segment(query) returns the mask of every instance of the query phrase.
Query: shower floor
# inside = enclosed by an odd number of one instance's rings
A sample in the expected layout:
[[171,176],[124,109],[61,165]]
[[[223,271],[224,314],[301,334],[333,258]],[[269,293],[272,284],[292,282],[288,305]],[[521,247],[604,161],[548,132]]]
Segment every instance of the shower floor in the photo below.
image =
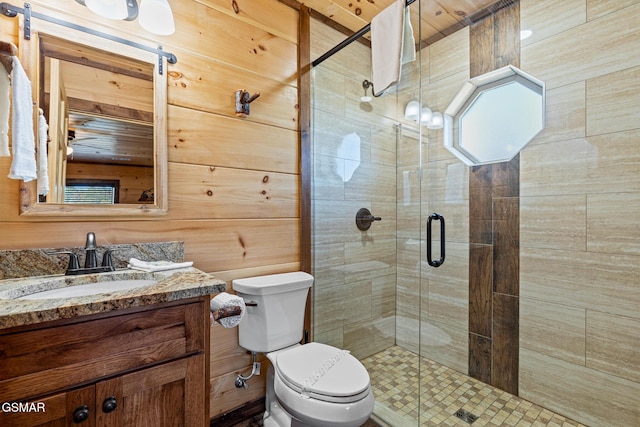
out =
[[[362,360],[370,375],[376,401],[374,416],[392,427],[417,426],[418,413],[420,416],[420,426],[487,426],[536,427],[550,426],[557,427],[587,427],[582,424],[552,412],[542,407],[481,382],[423,357],[419,358],[416,354],[396,345]],[[478,417],[472,424],[454,415],[460,408]],[[421,364],[421,373],[418,372],[418,359]],[[420,403],[416,398],[420,394]]]

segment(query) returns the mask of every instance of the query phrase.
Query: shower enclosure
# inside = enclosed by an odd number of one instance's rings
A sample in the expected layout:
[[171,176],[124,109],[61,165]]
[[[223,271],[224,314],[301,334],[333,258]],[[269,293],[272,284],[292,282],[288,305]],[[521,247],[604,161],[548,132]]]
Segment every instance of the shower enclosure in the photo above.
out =
[[[315,277],[312,317],[313,339],[348,349],[364,363],[370,373],[377,403],[374,414],[391,426],[455,425],[460,417],[453,406],[439,414],[439,401],[456,398],[448,391],[456,388],[448,374],[468,374],[473,384],[499,393],[486,407],[506,401],[536,406],[546,424],[550,410],[574,420],[568,424],[637,426],[640,420],[640,366],[638,362],[640,253],[640,215],[638,97],[640,91],[637,55],[639,41],[634,23],[640,18],[638,3],[599,10],[593,2],[567,3],[562,15],[551,0],[498,1],[487,16],[436,41],[417,45],[417,60],[403,66],[401,82],[384,96],[369,99],[362,82],[371,78],[370,48],[355,41],[312,69],[312,226],[313,273]],[[443,148],[443,131],[422,125],[414,108],[443,112],[466,81],[508,65],[516,67],[545,83],[545,128],[510,161],[468,167]],[[346,37],[313,19],[311,23],[311,58],[319,58]],[[483,391],[457,388],[482,423],[515,425],[526,410],[502,406],[514,419],[494,419],[474,401]],[[434,261],[441,259],[440,221],[433,213],[445,218],[445,263],[435,268],[426,261],[429,248]],[[356,225],[356,213],[363,207],[380,219],[363,232]],[[412,17],[418,8],[434,10],[423,0],[412,3]],[[533,37],[521,41],[520,29],[532,29]]]
[[[469,74],[468,59],[438,55],[437,47],[417,47],[417,60],[403,66],[401,82],[390,92],[380,97],[371,97],[366,82],[371,76],[370,48],[354,42],[312,69],[312,137],[313,273],[315,277],[313,304],[313,340],[350,350],[369,369],[376,398],[375,416],[393,426],[424,426],[434,414],[420,404],[430,389],[424,385],[431,379],[420,372],[435,362],[465,373],[468,365],[468,264],[469,253],[468,212],[468,168],[444,150],[442,129],[430,129],[415,111],[404,113],[408,104],[441,113]],[[312,57],[316,58],[344,39],[343,35],[316,23],[312,25]],[[356,226],[356,213],[365,207],[377,221],[369,221],[370,227],[363,231]],[[446,43],[465,43],[464,37],[452,36]],[[418,9],[420,1],[410,7]],[[446,241],[440,239],[444,230]]]

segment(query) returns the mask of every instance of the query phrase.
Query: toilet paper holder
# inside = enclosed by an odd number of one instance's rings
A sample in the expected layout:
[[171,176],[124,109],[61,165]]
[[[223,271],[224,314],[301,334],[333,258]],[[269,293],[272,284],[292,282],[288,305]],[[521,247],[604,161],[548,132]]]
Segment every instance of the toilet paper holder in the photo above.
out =
[[234,316],[239,316],[242,312],[242,307],[238,306],[233,306],[229,307],[226,307],[211,311],[211,318],[213,321],[217,321],[223,318]]

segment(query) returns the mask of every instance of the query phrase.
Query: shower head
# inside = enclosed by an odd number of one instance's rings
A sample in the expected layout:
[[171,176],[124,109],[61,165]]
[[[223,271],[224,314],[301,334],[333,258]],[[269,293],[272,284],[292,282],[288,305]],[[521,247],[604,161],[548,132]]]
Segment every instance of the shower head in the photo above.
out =
[[371,85],[369,81],[368,80],[364,80],[362,85],[364,90],[364,96],[363,96],[360,98],[361,102],[367,103],[371,102],[373,98],[372,97],[367,95],[367,90],[370,85]]
[[362,103],[363,102],[367,103],[371,101],[372,101],[372,97],[367,95],[367,90],[370,86],[372,91],[371,95],[374,97],[378,97],[382,95],[377,95],[373,92],[375,92],[374,86],[373,88],[373,83],[368,80],[365,79],[362,84],[364,90],[364,94],[365,95],[360,98]]

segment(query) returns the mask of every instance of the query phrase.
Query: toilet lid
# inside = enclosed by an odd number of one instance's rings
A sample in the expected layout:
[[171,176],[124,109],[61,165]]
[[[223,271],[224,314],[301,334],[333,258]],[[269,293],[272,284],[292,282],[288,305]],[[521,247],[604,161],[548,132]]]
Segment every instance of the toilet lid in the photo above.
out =
[[276,371],[282,380],[291,388],[302,394],[307,394],[312,397],[324,400],[337,401],[356,401],[366,396],[369,390],[370,380],[367,370],[357,359],[345,351],[325,344],[315,342],[295,347],[278,355],[276,362]]

